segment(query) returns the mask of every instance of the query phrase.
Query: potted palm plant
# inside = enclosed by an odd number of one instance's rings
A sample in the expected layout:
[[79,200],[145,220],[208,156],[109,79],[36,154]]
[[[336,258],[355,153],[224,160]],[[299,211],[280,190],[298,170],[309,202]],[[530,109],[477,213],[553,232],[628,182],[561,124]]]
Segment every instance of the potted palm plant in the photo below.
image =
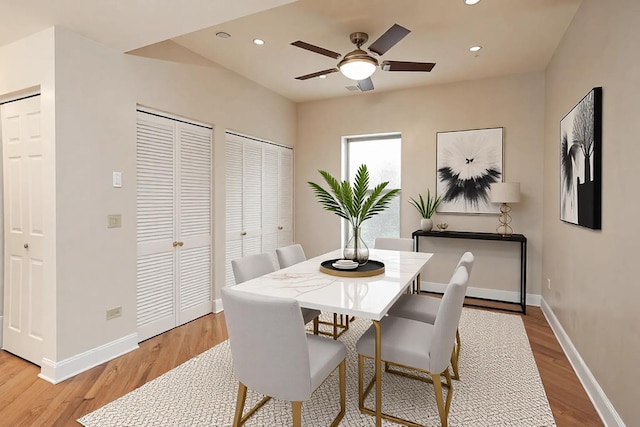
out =
[[364,221],[382,212],[388,207],[391,200],[400,192],[397,188],[384,192],[389,182],[383,182],[374,187],[368,195],[369,173],[367,167],[363,164],[358,169],[352,186],[347,180],[341,182],[326,171],[318,170],[328,185],[328,190],[313,182],[308,182],[324,209],[334,213],[349,222],[351,230],[351,236],[343,251],[343,257],[357,262],[361,265],[365,265],[369,257],[369,251],[361,236],[361,226]]
[[433,227],[433,222],[431,218],[435,212],[441,200],[440,196],[436,197],[431,195],[430,191],[428,188],[426,197],[426,201],[420,193],[419,195],[419,199],[410,198],[409,203],[413,205],[418,211],[422,217],[421,222],[421,229],[424,231],[430,231]]

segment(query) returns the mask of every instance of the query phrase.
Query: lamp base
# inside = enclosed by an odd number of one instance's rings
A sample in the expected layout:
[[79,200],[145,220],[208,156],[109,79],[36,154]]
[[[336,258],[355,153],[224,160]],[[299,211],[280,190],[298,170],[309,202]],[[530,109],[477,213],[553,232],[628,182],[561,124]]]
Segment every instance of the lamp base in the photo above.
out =
[[500,212],[499,221],[500,225],[496,228],[496,232],[504,237],[512,236],[513,232],[513,228],[508,224],[511,222],[511,217],[509,213],[511,209],[507,203],[502,203],[500,208]]

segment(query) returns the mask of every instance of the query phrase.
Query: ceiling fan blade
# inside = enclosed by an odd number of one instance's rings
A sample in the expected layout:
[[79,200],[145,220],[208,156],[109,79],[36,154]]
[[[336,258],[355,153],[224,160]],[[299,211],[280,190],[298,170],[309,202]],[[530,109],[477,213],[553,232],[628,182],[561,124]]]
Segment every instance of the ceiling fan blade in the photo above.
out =
[[331,68],[333,69],[328,69],[320,71],[305,75],[296,77],[294,78],[300,80],[305,80],[316,77],[333,73],[340,71],[336,68]]
[[361,80],[357,82],[357,87],[363,92],[373,90],[374,88],[371,78],[366,78],[368,79]]
[[385,53],[401,40],[411,31],[397,24],[395,24],[391,27],[381,36],[368,47],[369,50],[374,53],[381,56]]
[[316,53],[330,57],[334,59],[337,59],[341,57],[341,54],[308,43],[301,41],[291,42],[291,45]]
[[401,61],[382,61],[381,67],[383,71],[409,71],[426,72],[430,72],[433,68],[437,64],[433,63],[413,62]]

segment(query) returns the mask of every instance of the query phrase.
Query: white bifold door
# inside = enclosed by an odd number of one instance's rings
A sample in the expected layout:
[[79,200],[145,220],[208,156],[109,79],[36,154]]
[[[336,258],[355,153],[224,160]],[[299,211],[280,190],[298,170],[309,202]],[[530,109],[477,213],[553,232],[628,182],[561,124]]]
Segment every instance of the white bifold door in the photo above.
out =
[[235,281],[231,267],[231,260],[258,253],[267,253],[271,255],[274,267],[278,267],[274,249],[293,243],[292,223],[293,191],[292,187],[293,167],[293,149],[227,132],[226,139],[226,286],[233,286]]
[[212,236],[211,232],[212,216],[211,188],[212,184],[212,131],[210,127],[165,117],[145,111],[138,111],[137,128],[137,320],[139,342],[212,312]]
[[43,269],[45,261],[43,251],[45,232],[43,225],[43,154],[41,131],[40,96],[27,98],[0,105],[3,159],[4,247],[4,315],[2,348],[36,364],[41,365],[43,354],[43,303]]

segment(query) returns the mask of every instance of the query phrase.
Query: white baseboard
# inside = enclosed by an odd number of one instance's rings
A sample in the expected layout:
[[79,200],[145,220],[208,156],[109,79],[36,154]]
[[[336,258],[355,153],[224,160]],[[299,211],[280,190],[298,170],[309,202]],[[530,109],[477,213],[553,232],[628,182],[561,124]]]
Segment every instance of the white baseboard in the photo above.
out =
[[222,300],[220,299],[215,299],[213,302],[213,311],[214,313],[218,313],[222,311],[223,309]]
[[119,339],[58,362],[43,358],[39,377],[51,383],[56,384],[82,372],[120,356],[138,348],[138,334],[134,333]]
[[580,355],[562,326],[550,307],[542,297],[541,304],[542,311],[546,318],[576,374],[586,391],[596,410],[599,414],[606,427],[625,427],[624,423],[586,364]]
[[[491,289],[472,287],[468,287],[466,295],[470,297],[480,298],[501,301],[510,302],[520,304],[520,294],[517,292]],[[421,290],[443,293],[446,288],[447,284],[434,282],[421,281]],[[536,294],[527,294],[526,301],[526,305],[540,306],[541,296]]]

